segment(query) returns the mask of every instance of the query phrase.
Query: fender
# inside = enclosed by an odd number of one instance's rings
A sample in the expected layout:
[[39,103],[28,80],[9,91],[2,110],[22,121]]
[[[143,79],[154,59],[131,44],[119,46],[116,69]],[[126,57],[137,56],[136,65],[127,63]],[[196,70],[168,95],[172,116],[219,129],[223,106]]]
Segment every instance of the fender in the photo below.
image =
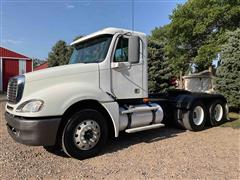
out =
[[119,106],[117,102],[108,102],[106,103],[101,103],[102,105],[107,111],[110,116],[114,127],[115,137],[118,137],[119,135]]
[[[216,99],[221,99],[225,102],[227,102],[227,101],[223,95],[219,94],[215,94],[199,93],[192,93],[190,94],[181,94],[177,96],[172,98],[171,101],[173,104],[173,106],[179,109],[186,109],[186,110],[190,109],[191,105],[197,100],[201,100],[201,101],[205,102],[206,105],[212,103],[210,102]],[[208,101],[205,101],[206,100]]]
[[114,132],[114,136],[117,137],[118,137],[119,133],[119,106],[117,102],[99,102],[95,100],[91,99],[85,99],[83,100],[78,102],[69,107],[66,111],[63,116],[67,115],[72,115],[72,110],[76,111],[76,108],[92,108],[102,113],[103,113],[104,116],[107,116],[108,123],[111,123],[111,127]]

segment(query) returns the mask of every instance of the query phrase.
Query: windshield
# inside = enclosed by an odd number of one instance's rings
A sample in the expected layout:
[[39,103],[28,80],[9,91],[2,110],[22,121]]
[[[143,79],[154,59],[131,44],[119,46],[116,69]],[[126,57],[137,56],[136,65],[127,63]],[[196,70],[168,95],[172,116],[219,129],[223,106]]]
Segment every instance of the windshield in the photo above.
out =
[[78,44],[74,47],[74,50],[72,56],[71,56],[69,64],[84,63],[97,63],[103,61],[105,58],[112,38],[112,35],[102,35],[95,38],[91,39],[88,40]]

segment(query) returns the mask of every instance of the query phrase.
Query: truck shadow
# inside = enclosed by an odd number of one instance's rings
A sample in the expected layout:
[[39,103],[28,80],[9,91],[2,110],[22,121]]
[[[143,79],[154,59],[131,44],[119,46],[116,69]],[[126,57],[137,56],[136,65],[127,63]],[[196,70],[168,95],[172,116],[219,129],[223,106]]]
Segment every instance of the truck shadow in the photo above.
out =
[[161,127],[161,128],[150,130],[139,132],[131,134],[125,133],[126,132],[121,133],[119,137],[115,139],[111,139],[108,144],[108,145],[103,152],[104,153],[102,154],[115,152],[129,147],[136,144],[143,143],[151,143],[159,141],[165,139],[172,138],[178,136],[179,133],[182,133],[186,131],[186,130],[177,129],[168,127]]

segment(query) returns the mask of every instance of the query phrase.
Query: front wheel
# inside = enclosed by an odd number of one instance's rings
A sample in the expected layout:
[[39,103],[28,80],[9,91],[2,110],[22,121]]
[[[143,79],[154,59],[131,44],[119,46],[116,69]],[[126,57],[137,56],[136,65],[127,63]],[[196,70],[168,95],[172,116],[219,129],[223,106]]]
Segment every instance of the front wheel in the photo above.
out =
[[96,155],[100,152],[106,143],[107,142],[108,132],[107,124],[104,117],[103,118],[102,114],[95,110],[88,109],[86,110],[82,110],[74,114],[69,120],[64,129],[62,137],[62,145],[64,152],[70,156],[80,160],[95,156]]

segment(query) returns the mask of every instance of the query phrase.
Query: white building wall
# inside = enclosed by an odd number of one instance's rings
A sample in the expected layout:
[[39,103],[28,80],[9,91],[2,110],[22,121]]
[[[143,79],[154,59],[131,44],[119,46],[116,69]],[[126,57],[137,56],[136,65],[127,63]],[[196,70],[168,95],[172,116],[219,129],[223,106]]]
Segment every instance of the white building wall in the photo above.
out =
[[19,75],[21,75],[25,73],[26,73],[26,60],[19,60]]

